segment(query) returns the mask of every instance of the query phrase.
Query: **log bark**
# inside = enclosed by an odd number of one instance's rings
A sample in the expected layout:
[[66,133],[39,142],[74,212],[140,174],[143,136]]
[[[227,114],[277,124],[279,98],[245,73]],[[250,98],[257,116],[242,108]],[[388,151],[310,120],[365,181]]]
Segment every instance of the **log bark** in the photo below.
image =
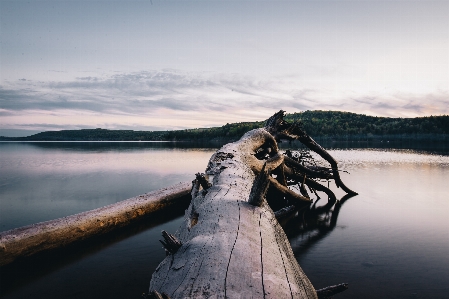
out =
[[[335,178],[338,172],[335,160],[322,148],[318,148],[319,154],[329,159],[332,163],[332,170],[326,173],[306,168],[294,169],[296,162],[291,159],[287,161],[293,169],[289,168],[284,163],[285,156],[279,151],[276,140],[281,136],[293,136],[289,131],[293,126],[283,120],[284,112],[280,111],[267,121],[266,127],[249,131],[239,141],[225,145],[210,157],[205,176],[197,174],[197,179],[192,182],[192,201],[185,213],[184,221],[174,236],[181,245],[175,253],[170,253],[161,263],[153,273],[149,288],[149,298],[159,298],[160,294],[170,299],[187,298],[318,298],[315,289],[296,261],[288,240],[276,217],[283,218],[293,214],[299,208],[310,207],[312,200],[289,189],[287,184],[300,178],[305,182],[305,174],[314,174],[321,178]],[[269,205],[266,196],[268,187],[275,189],[277,194],[289,203],[289,207],[275,214]],[[316,182],[310,180],[309,186]]]
[[191,188],[190,183],[180,183],[176,185],[151,192],[110,205],[101,208],[53,220],[22,227],[0,233],[0,266],[8,264],[19,258],[28,257],[40,252],[62,248],[72,243],[81,241],[102,234],[108,233],[118,228],[123,227],[150,215],[153,213],[174,205],[180,205],[182,200],[191,200],[187,196]]

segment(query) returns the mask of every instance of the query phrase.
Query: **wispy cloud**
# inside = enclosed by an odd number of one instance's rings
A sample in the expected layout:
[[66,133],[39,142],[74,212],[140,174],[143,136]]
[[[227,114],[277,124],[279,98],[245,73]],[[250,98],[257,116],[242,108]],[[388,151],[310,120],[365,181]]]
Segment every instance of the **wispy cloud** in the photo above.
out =
[[122,129],[149,129],[158,130],[214,126],[222,125],[229,122],[262,120],[281,108],[289,112],[318,109],[325,110],[340,110],[373,115],[397,117],[410,117],[434,114],[449,114],[449,94],[446,89],[424,94],[411,94],[392,90],[372,91],[368,94],[348,89],[332,87],[306,82],[296,77],[275,77],[267,79],[229,74],[199,73],[190,73],[173,70],[164,70],[119,74],[103,77],[81,77],[65,82],[46,82],[26,80],[5,83],[0,89],[0,124],[2,128],[15,129],[56,129],[98,127]]

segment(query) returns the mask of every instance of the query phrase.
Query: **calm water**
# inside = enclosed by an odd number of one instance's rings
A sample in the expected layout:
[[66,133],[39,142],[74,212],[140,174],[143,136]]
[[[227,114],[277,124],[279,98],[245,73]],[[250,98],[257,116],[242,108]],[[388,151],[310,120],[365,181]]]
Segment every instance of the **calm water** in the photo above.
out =
[[[345,201],[340,210],[321,215],[315,219],[319,227],[310,226],[304,230],[304,219],[299,216],[290,222],[287,232],[298,261],[316,288],[347,282],[351,288],[335,298],[448,298],[449,290],[449,194],[449,155],[403,150],[346,149],[330,151],[339,162],[340,167],[351,174],[342,173],[343,181],[360,195]],[[182,181],[191,181],[195,172],[203,172],[215,148],[198,148],[162,143],[0,143],[0,231],[64,216],[96,208]],[[62,253],[41,256],[38,260],[1,269],[1,298],[140,298],[141,293],[146,292],[153,271],[165,255],[158,241],[162,229],[174,232],[180,224],[182,208],[112,235],[75,247]],[[339,197],[344,194],[334,189]]]

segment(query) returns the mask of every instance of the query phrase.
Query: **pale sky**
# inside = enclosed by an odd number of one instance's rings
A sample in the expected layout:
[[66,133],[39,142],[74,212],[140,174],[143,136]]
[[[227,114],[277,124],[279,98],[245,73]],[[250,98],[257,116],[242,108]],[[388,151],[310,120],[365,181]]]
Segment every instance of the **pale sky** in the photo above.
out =
[[165,0],[123,1],[42,1],[0,0],[0,136],[23,136],[46,130],[93,128],[146,130],[162,130],[218,126],[233,122],[263,120],[282,108],[290,113],[308,110],[335,110],[391,117],[410,117],[449,114],[449,1],[366,0],[350,1],[333,0],[287,1],[169,1]]

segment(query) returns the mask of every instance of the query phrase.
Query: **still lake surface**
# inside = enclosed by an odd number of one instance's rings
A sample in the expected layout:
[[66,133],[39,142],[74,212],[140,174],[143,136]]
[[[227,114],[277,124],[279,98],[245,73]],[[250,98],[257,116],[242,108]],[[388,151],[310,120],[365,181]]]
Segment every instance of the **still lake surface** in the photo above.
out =
[[[447,152],[385,149],[330,149],[342,170],[349,171],[341,174],[345,184],[360,194],[344,202],[332,226],[325,225],[332,212],[317,219],[324,225],[306,230],[299,229],[302,219],[294,219],[287,232],[296,257],[316,289],[344,282],[349,283],[349,289],[335,298],[449,298],[449,156]],[[0,231],[69,215],[96,208],[183,181],[192,181],[196,172],[203,172],[211,155],[218,148],[167,143],[132,143],[122,142],[76,143],[25,143],[1,142],[0,147]],[[143,292],[147,292],[152,273],[165,256],[159,242],[161,230],[176,231],[184,212],[180,209],[108,236],[62,252],[42,256],[37,260],[0,269],[0,297],[6,298],[139,298]],[[333,188],[339,198],[344,194],[338,189]]]

